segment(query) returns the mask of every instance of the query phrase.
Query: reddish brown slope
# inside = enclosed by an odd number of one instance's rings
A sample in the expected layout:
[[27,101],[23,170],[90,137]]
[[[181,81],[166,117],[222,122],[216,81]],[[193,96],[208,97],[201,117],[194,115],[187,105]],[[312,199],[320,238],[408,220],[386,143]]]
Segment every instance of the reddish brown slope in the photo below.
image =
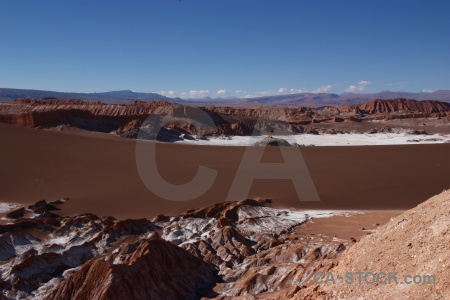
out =
[[417,112],[430,114],[431,113],[447,112],[450,111],[450,103],[429,100],[421,101],[411,100],[400,98],[390,100],[386,100],[376,99],[366,103],[359,106],[359,109],[367,113],[372,114],[378,113],[407,112]]
[[[0,124],[0,133],[5,142],[2,146],[0,165],[4,171],[0,177],[0,196],[7,202],[30,203],[36,199],[69,197],[77,200],[67,204],[65,214],[79,214],[87,211],[103,215],[107,214],[123,218],[137,218],[153,216],[162,213],[178,213],[191,207],[200,207],[225,200],[231,187],[246,147],[213,146],[203,147],[165,143],[158,143],[156,159],[161,176],[171,184],[184,184],[190,182],[195,176],[199,166],[204,166],[218,171],[217,179],[205,194],[189,201],[169,201],[159,197],[146,188],[139,176],[136,166],[136,141],[103,134],[72,134],[32,129],[4,124]],[[450,175],[450,143],[429,145],[380,146],[356,147],[301,147],[301,152],[305,160],[321,200],[317,202],[299,201],[291,180],[255,180],[248,196],[253,197],[263,196],[275,198],[277,205],[297,208],[348,209],[387,209],[410,208],[427,198],[448,187]],[[263,162],[284,162],[279,149],[275,147],[266,147]],[[261,165],[251,167],[251,172],[263,172]]]
[[[345,106],[337,108],[326,107],[319,109],[300,107],[296,108],[274,107],[270,106],[266,107],[241,108],[227,107],[195,107],[161,101],[152,101],[148,102],[136,101],[130,104],[108,104],[78,100],[69,100],[47,99],[43,100],[27,99],[20,99],[6,103],[0,103],[0,122],[30,127],[54,127],[60,125],[67,125],[87,130],[123,134],[139,127],[149,115],[165,116],[166,126],[182,133],[197,134],[209,133],[247,135],[255,129],[269,132],[278,131],[295,131],[292,126],[298,128],[299,124],[324,123],[331,122],[332,126],[337,122],[348,120],[353,121],[407,118],[442,117],[450,115],[450,104],[436,101],[419,101],[402,99],[386,100],[374,100],[360,106]],[[195,126],[196,122],[209,123],[204,131]],[[167,122],[167,116],[172,119]]]
[[[343,281],[337,281],[336,285],[331,283],[313,287],[301,291],[292,299],[449,299],[450,289],[449,263],[450,259],[450,191],[445,191],[412,209],[394,218],[388,223],[378,228],[370,235],[366,236],[344,253],[338,266],[331,270],[335,277],[342,276],[347,279],[347,272],[373,272],[398,273],[395,280],[391,277],[391,282],[368,284],[362,278],[362,284],[358,284],[359,278],[354,274],[354,284],[347,284]],[[435,280],[431,277],[423,277],[426,275],[435,276]],[[372,277],[369,275],[367,281],[371,281]],[[382,281],[388,278],[381,277]]]
[[44,100],[22,99],[8,103],[0,103],[0,122],[19,125],[29,127],[50,126],[55,126],[65,124],[92,130],[101,129],[97,131],[110,131],[134,119],[142,119],[153,113],[159,114],[164,113],[175,115],[182,115],[184,110],[183,106],[162,101],[144,102],[136,102],[131,105],[112,105],[76,100]]
[[189,254],[184,250],[162,239],[157,238],[146,241],[142,244],[121,264],[115,264],[101,259],[89,261],[78,271],[59,284],[52,293],[44,299],[99,299],[198,299],[202,296],[206,296],[214,285],[216,280],[214,268],[200,259]]
[[205,109],[218,113],[238,117],[245,117],[258,118],[275,121],[296,122],[307,120],[310,121],[312,116],[316,110],[312,108],[302,107],[294,108],[276,107],[268,106],[266,107],[245,108],[223,107],[205,107]]

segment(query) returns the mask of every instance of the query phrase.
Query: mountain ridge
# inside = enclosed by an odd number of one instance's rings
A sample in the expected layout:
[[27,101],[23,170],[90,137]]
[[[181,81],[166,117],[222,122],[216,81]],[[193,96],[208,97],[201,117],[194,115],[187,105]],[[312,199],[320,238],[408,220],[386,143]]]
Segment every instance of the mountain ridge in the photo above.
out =
[[68,92],[48,91],[42,90],[24,89],[4,88],[0,88],[0,102],[5,102],[21,98],[46,99],[75,99],[91,101],[98,101],[110,104],[128,103],[137,100],[174,100],[171,98],[154,93],[140,93],[129,90],[123,90],[92,93]]
[[249,98],[214,98],[192,99],[171,98],[155,93],[146,93],[136,92],[129,90],[122,90],[92,93],[64,92],[24,89],[0,88],[0,102],[5,102],[21,98],[46,99],[58,98],[59,99],[77,99],[91,101],[98,101],[110,104],[117,104],[130,103],[137,100],[143,100],[147,101],[156,100],[164,100],[179,103],[183,103],[195,106],[232,106],[237,107],[260,106],[280,106],[287,107],[308,106],[312,107],[329,106],[340,106],[348,104],[361,104],[376,99],[390,99],[401,98],[419,100],[435,100],[439,101],[450,102],[450,90],[439,90],[432,92],[419,92],[417,93],[405,92],[382,91],[377,93],[304,93],[277,95]]

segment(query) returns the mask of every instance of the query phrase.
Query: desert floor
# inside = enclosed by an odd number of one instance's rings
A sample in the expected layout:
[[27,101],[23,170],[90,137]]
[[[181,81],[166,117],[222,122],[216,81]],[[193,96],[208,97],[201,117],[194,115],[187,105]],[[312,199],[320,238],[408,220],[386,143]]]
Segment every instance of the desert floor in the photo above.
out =
[[[136,141],[120,138],[107,134],[79,132],[55,132],[0,124],[2,143],[0,154],[0,202],[27,204],[42,199],[52,200],[66,197],[70,198],[60,213],[70,215],[88,212],[100,215],[112,215],[118,218],[152,217],[158,214],[176,214],[188,208],[198,208],[212,203],[225,201],[242,158],[247,147],[213,146],[200,146],[156,143],[156,159],[159,172],[164,179],[173,184],[184,184],[194,177],[200,165],[217,170],[217,177],[207,192],[189,201],[167,201],[154,194],[143,184],[136,167]],[[450,169],[450,144],[422,145],[319,147],[299,147],[321,201],[300,201],[291,181],[284,179],[259,179],[254,181],[248,197],[272,198],[275,207],[305,209],[403,210],[410,208],[449,187]],[[268,147],[264,153],[262,163],[283,163],[280,148]],[[258,171],[259,166],[255,165],[250,171]]]

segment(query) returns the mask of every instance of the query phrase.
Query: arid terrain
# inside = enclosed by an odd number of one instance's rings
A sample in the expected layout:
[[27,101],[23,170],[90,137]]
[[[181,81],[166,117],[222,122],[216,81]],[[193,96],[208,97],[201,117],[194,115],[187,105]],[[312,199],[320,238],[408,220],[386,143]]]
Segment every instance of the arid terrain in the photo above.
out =
[[326,134],[375,132],[391,132],[396,128],[407,130],[412,134],[450,133],[449,124],[450,104],[446,102],[399,99],[384,100],[376,99],[361,105],[347,105],[339,107],[327,106],[318,108],[302,107],[291,108],[270,106],[240,108],[228,107],[198,107],[162,101],[136,101],[130,104],[108,104],[78,100],[40,99],[19,99],[0,104],[0,122],[36,128],[56,128],[60,130],[68,127],[91,131],[112,133],[125,137],[134,138],[138,137],[137,129],[158,123],[157,131],[163,126],[167,130],[159,133],[158,140],[169,141],[189,138],[183,135],[198,135],[202,136],[221,135],[281,134],[292,133]]
[[369,1],[224,1],[166,1],[0,1],[0,300],[450,300],[450,1],[373,0]]
[[[161,213],[177,214],[189,208],[196,208],[226,200],[245,151],[246,147],[211,146],[207,147],[166,143],[156,143],[156,158],[158,170],[163,178],[172,184],[184,184],[193,179],[200,165],[217,170],[217,176],[212,185],[204,194],[188,201],[170,201],[158,196],[144,185],[137,170],[135,153],[137,144],[149,147],[153,144],[97,133],[75,133],[57,132],[0,124],[1,135],[7,143],[2,145],[0,190],[2,202],[30,205],[38,199],[56,199],[68,197],[74,200],[63,207],[65,214],[78,214],[88,212],[101,215],[112,215],[118,218],[133,218],[152,217]],[[255,179],[247,197],[273,198],[275,207],[310,209],[405,209],[413,207],[429,197],[447,188],[450,175],[450,163],[448,156],[450,144],[446,144],[351,147],[299,147],[321,201],[300,201],[291,180]],[[278,147],[266,147],[262,162],[284,162]],[[260,164],[250,168],[255,172],[259,172]]]
[[[22,99],[0,104],[0,131],[3,141],[0,159],[0,297],[8,299],[34,298],[39,299],[291,299],[377,299],[398,298],[401,292],[409,298],[442,299],[450,292],[446,277],[448,257],[449,191],[423,202],[449,188],[450,168],[450,142],[372,146],[264,147],[261,162],[244,168],[250,175],[267,172],[263,165],[285,163],[284,149],[295,149],[305,163],[304,168],[320,201],[303,201],[291,179],[270,179],[271,174],[253,181],[246,196],[230,199],[229,194],[247,151],[267,145],[283,146],[286,142],[275,137],[289,134],[322,136],[348,134],[405,134],[413,139],[449,135],[450,105],[444,102],[399,99],[371,101],[365,104],[339,107],[305,108],[256,107],[252,108],[194,107],[160,101],[125,104],[106,104],[75,100],[44,100]],[[173,186],[175,196],[184,196],[175,186],[190,182],[201,166],[217,171],[210,188],[186,201],[171,201],[146,185],[138,169],[144,162],[136,155],[142,150],[155,152],[154,163],[162,179]],[[372,286],[317,284],[314,280],[316,272],[345,276],[347,271],[392,272],[415,275],[434,274],[439,284],[431,285],[398,285]],[[254,146],[246,147],[193,145],[178,142],[251,135],[266,137]],[[298,168],[284,164],[285,171]]]
[[[302,211],[296,211],[272,208],[270,199],[217,203],[204,208],[188,210],[176,216],[158,215],[152,219],[118,220],[110,216],[101,217],[91,214],[85,214],[62,218],[60,209],[71,200],[40,201],[32,205],[2,214],[10,222],[0,227],[1,292],[4,298],[65,299],[212,299],[381,299],[405,297],[413,299],[445,299],[450,291],[448,279],[450,200],[450,193],[447,191],[404,213],[400,211]],[[348,271],[385,272],[399,272],[399,279],[406,275],[434,275],[437,283],[408,285],[403,282],[389,285],[351,284],[317,284],[316,280],[330,273],[342,276]]]

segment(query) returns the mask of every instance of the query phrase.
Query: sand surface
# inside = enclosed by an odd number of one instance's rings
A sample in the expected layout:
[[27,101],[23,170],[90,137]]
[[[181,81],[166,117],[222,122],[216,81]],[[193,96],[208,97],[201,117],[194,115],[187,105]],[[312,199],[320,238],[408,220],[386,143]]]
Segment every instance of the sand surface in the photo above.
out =
[[403,210],[378,210],[374,211],[362,211],[358,213],[350,214],[346,216],[338,215],[327,218],[314,218],[295,230],[292,236],[307,237],[313,235],[325,235],[334,237],[340,240],[349,240],[353,238],[357,241],[364,236],[369,235],[377,228],[389,222],[392,218],[396,217],[404,212]]
[[[60,133],[0,124],[2,143],[0,155],[0,202],[27,204],[42,199],[52,200],[65,197],[70,197],[61,214],[76,214],[89,212],[101,215],[113,215],[119,218],[151,217],[158,214],[176,214],[188,208],[198,208],[212,203],[225,201],[246,147],[200,146],[169,144],[156,144],[157,165],[161,175],[172,184],[182,184],[190,181],[195,175],[200,164],[217,170],[218,174],[211,188],[204,194],[190,201],[170,201],[162,199],[147,189],[140,179],[136,166],[135,153],[136,141],[118,138],[107,134],[89,133]],[[333,147],[302,147],[301,151],[321,200],[317,202],[300,202],[291,180],[255,180],[248,197],[269,197],[274,199],[274,206],[301,209],[405,209],[410,208],[450,186],[450,144],[429,145],[363,146]],[[283,162],[279,149],[271,147],[265,150],[263,162]]]

